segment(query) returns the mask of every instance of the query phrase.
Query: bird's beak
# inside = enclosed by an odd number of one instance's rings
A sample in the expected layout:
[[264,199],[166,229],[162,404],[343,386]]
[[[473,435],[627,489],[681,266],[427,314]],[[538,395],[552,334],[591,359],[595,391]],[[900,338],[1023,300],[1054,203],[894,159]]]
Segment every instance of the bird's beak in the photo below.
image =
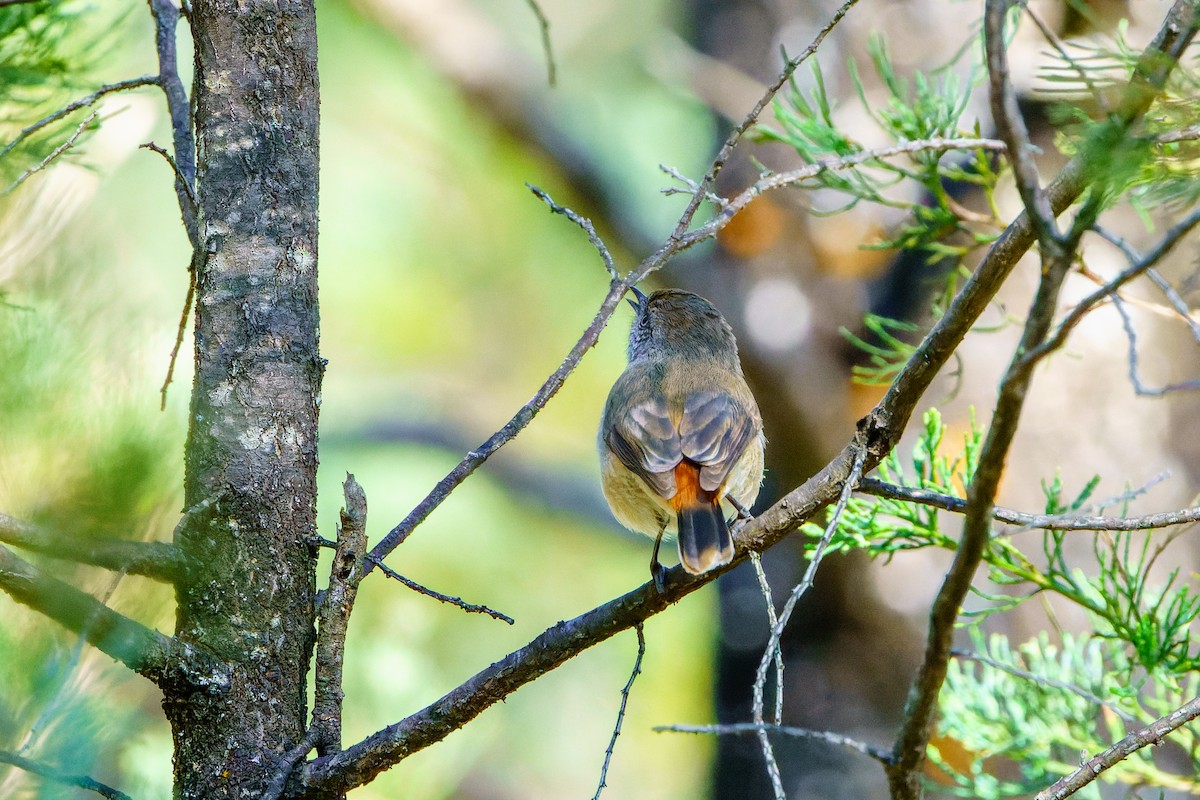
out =
[[626,301],[632,306],[636,313],[640,313],[644,307],[647,297],[643,292],[634,286],[629,289],[634,295],[636,299],[626,298]]

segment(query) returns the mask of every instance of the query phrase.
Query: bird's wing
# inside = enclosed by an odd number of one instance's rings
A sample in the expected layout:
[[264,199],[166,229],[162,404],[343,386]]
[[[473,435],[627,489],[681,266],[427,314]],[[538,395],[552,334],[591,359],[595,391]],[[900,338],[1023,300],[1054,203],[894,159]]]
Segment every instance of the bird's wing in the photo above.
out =
[[608,446],[626,468],[638,475],[662,497],[667,500],[676,494],[674,469],[683,456],[679,434],[662,397],[652,397],[630,407],[627,412],[614,420],[605,439]]
[[682,419],[679,425],[678,434],[682,455],[701,465],[700,486],[707,491],[715,491],[721,486],[757,431],[757,415],[729,394],[717,391],[702,391],[689,394],[685,400]]

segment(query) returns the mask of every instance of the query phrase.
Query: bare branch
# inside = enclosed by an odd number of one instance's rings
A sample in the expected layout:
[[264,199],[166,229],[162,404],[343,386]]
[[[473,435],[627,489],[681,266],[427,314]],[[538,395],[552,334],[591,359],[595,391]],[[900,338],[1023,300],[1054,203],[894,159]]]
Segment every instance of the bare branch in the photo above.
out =
[[[774,655],[778,651],[784,630],[799,600],[813,585],[817,569],[841,519],[847,504],[862,475],[867,455],[865,443],[857,452],[850,470],[841,488],[838,500],[828,519],[824,533],[811,553],[808,566],[801,580],[793,589],[770,633],[767,645],[758,665],[753,686],[752,711],[753,724],[764,726],[764,695],[768,671]],[[757,734],[775,796],[779,800],[786,800],[782,779],[766,728],[760,728]],[[775,690],[781,694],[783,690],[782,684]]]
[[[1171,284],[1154,268],[1148,268],[1145,275],[1162,291],[1174,311],[1190,328],[1195,339],[1200,343],[1200,323],[1193,316],[1187,304]],[[1096,225],[1092,227],[1096,233],[1122,251],[1132,265],[1143,260],[1143,256],[1139,253],[1124,239],[1106,228]]]
[[218,690],[228,682],[228,669],[223,663],[190,645],[164,635],[114,611],[87,594],[63,582],[45,575],[33,565],[18,557],[5,547],[0,547],[0,587],[18,602],[27,605],[67,628],[84,636],[91,644],[157,684],[178,683]]
[[1028,350],[1023,358],[1023,369],[1029,370],[1038,361],[1061,346],[1070,332],[1093,307],[1110,297],[1128,282],[1141,275],[1154,266],[1174,248],[1200,221],[1200,208],[1171,229],[1152,252],[1120,273],[1105,285],[1076,304],[1059,325],[1052,336],[1037,346]]
[[[1000,507],[993,507],[993,518],[1000,522],[1029,529],[1094,531],[1130,531],[1159,529],[1176,525],[1200,522],[1200,507],[1190,508],[1135,517],[1121,517],[1074,515],[1047,515],[1027,513]],[[957,513],[963,513],[968,505],[966,500],[925,490],[891,484],[874,478],[863,478],[857,491],[870,495],[898,499],[930,506]]]
[[366,548],[365,530],[367,507],[365,493],[351,474],[347,474],[343,487],[346,506],[341,511],[336,548],[330,572],[329,586],[323,594],[318,611],[318,626],[315,656],[314,695],[311,726],[312,740],[320,756],[341,750],[342,711],[343,692],[342,681],[345,640],[349,619],[363,573],[363,564]]
[[[765,601],[770,631],[779,623],[771,589],[761,562],[760,554],[752,552],[750,557],[760,589]],[[775,704],[773,724],[782,725],[784,695],[783,694],[785,664],[782,652],[782,647],[777,643],[774,653],[774,664],[776,679]]]
[[556,84],[556,65],[551,45],[549,21],[537,0],[526,0],[526,3],[538,21],[542,46],[546,63],[548,85],[553,88]]
[[620,734],[626,710],[627,702],[634,682],[641,671],[641,665],[646,648],[643,626],[640,622],[634,626],[637,635],[638,647],[631,675],[621,692],[621,698],[617,717],[612,735],[606,749],[598,787],[592,800],[599,800],[601,794],[606,785],[607,774],[617,739]]
[[[85,775],[72,774],[24,757],[10,751],[0,750],[0,763],[6,763],[59,784],[81,788],[95,793],[110,800],[133,800],[127,794]],[[0,0],[0,8],[6,3]]]
[[713,190],[715,180],[743,136],[758,120],[763,111],[772,101],[783,85],[789,81],[795,70],[816,52],[825,38],[857,2],[857,0],[847,0],[838,9],[805,49],[798,55],[787,60],[781,72],[752,109],[729,135],[714,159],[707,173],[699,183],[668,242],[668,246],[685,235],[690,227],[697,211],[709,192]]
[[1038,794],[1034,800],[1064,800],[1093,781],[1103,772],[1146,745],[1158,745],[1166,735],[1200,716],[1200,696],[1146,727],[1133,732],[1101,753],[1083,763],[1079,769]]
[[868,744],[836,733],[788,726],[750,723],[736,723],[712,725],[679,725],[657,726],[652,729],[657,732],[672,732],[715,735],[759,733],[761,731],[772,734],[822,741],[838,746],[846,747],[869,757],[885,765],[892,762],[892,754],[887,749]]
[[[458,597],[450,596],[424,586],[398,573],[380,562],[374,562],[386,575],[413,590],[442,602],[456,606],[470,613],[482,613],[512,625],[516,623],[514,619],[485,605],[480,605],[468,603]],[[373,557],[368,556],[368,562]]]
[[188,289],[180,319],[177,329],[176,338],[170,354],[167,372],[160,390],[160,411],[165,411],[168,391],[173,375],[178,356],[181,349],[186,330],[187,323],[195,297],[196,286],[195,269],[188,269]]
[[606,270],[613,281],[619,281],[619,274],[615,266],[613,258],[605,245],[596,232],[591,220],[578,214],[571,209],[558,205],[548,194],[538,187],[527,183],[527,188],[550,208],[552,212],[566,217],[587,233],[589,241],[598,252],[604,262]]
[[1125,302],[1114,292],[1112,299],[1115,307],[1122,320],[1122,325],[1128,341],[1128,376],[1137,396],[1145,396],[1160,397],[1171,392],[1195,390],[1200,389],[1200,378],[1159,387],[1149,387],[1142,383],[1139,373],[1137,344],[1136,335],[1131,318],[1125,307]]
[[30,177],[44,169],[72,147],[85,130],[96,118],[98,111],[94,111],[82,121],[68,138],[37,164],[26,170],[20,175],[2,192],[0,196],[10,194]]
[[989,81],[989,95],[993,117],[1000,139],[1005,142],[1019,192],[1026,211],[1030,214],[1040,243],[1046,252],[1057,257],[1061,235],[1057,226],[1056,215],[1040,183],[1036,165],[1030,152],[1032,145],[1009,78],[1005,38],[1005,19],[1015,0],[987,0],[985,8],[984,35]]
[[91,94],[70,103],[57,111],[26,127],[10,142],[0,150],[0,158],[2,158],[31,135],[78,110],[93,105],[106,95],[149,85],[157,85],[159,76],[148,75],[104,85]]
[[0,541],[20,548],[56,558],[146,577],[165,582],[173,582],[181,573],[183,564],[180,552],[173,544],[161,542],[145,542],[65,536],[51,533],[22,520],[0,513]]
[[164,93],[171,122],[174,154],[172,161],[176,176],[175,189],[183,223],[190,243],[194,251],[199,249],[200,242],[195,199],[196,152],[189,101],[178,72],[177,63],[176,30],[181,11],[172,0],[147,0],[155,25],[159,69],[158,84]]

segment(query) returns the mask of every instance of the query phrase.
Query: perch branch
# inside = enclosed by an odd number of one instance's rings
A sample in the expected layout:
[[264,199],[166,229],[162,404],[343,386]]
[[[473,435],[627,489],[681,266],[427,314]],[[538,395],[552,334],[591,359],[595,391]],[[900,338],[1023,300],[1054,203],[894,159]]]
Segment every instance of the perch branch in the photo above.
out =
[[715,158],[668,240],[623,279],[613,281],[593,320],[559,367],[547,379],[531,399],[499,430],[478,448],[469,452],[430,492],[423,500],[372,549],[366,567],[367,574],[407,537],[460,484],[494,453],[519,433],[557,392],[588,350],[593,346],[628,289],[683,251],[714,236],[732,215],[723,214],[705,226],[704,232],[688,230],[699,207],[733,148],[800,64],[813,54],[825,37],[858,0],[846,0],[805,51],[788,62],[781,73],[750,112],[730,135]]

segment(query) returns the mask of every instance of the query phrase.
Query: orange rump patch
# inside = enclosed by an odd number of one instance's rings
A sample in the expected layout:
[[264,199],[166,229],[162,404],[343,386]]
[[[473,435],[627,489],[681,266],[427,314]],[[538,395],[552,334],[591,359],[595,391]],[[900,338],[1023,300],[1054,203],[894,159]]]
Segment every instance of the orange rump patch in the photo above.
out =
[[674,469],[675,482],[677,491],[669,501],[671,505],[678,513],[682,508],[715,503],[715,493],[704,489],[700,484],[700,466],[685,457]]

